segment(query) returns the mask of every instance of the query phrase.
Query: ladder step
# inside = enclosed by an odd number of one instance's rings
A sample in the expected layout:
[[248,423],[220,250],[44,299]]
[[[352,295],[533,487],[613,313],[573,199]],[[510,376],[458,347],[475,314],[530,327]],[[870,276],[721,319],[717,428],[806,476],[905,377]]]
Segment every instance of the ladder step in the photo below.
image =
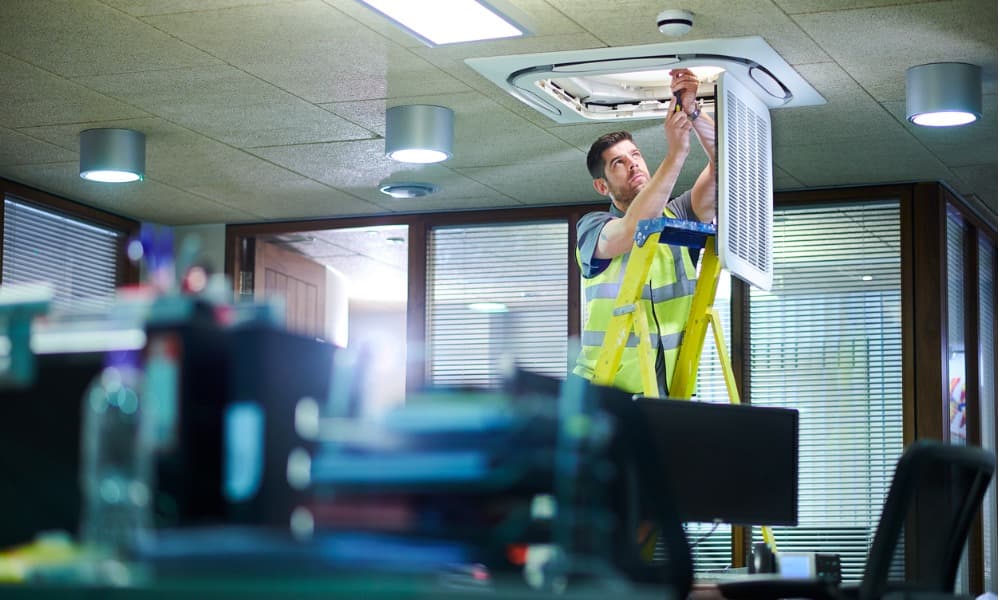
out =
[[621,306],[614,308],[613,313],[614,316],[618,316],[630,313],[636,311],[636,304],[630,304]]
[[639,221],[635,236],[635,243],[639,246],[643,245],[648,237],[654,233],[660,232],[659,242],[676,245],[699,248],[704,246],[706,237],[717,235],[717,226],[712,223],[704,223],[696,221],[660,217]]

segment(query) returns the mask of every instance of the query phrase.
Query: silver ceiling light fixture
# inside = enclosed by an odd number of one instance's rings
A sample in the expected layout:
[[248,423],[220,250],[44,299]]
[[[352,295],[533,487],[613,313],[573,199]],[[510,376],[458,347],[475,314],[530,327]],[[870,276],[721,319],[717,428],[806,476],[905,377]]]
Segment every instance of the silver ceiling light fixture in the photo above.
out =
[[981,70],[979,66],[966,63],[930,63],[909,68],[906,73],[906,111],[908,121],[918,125],[936,127],[958,126],[971,123],[982,117],[982,89]]
[[385,153],[387,157],[400,162],[426,164],[440,162],[451,157],[454,132],[454,112],[447,107],[428,105],[404,105],[388,108],[386,115]]
[[100,128],[84,130],[80,135],[80,177],[92,181],[114,183],[128,182],[142,180],[145,174],[145,135],[141,132],[128,129]]

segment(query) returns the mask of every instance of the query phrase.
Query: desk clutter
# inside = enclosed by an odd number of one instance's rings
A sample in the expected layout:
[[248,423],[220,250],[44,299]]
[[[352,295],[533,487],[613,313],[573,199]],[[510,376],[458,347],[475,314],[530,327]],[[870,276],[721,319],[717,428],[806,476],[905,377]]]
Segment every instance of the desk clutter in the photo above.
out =
[[415,576],[449,588],[489,589],[501,584],[530,591],[675,589],[687,590],[691,577],[674,580],[668,568],[635,564],[615,490],[623,427],[587,390],[544,378],[545,389],[513,385],[503,390],[425,390],[376,418],[358,414],[362,365],[345,349],[284,331],[268,306],[223,304],[197,297],[166,294],[120,300],[103,313],[53,315],[24,340],[48,340],[43,352],[29,352],[28,376],[0,384],[0,460],[15,493],[0,495],[1,581],[134,587],[181,579],[372,576]]

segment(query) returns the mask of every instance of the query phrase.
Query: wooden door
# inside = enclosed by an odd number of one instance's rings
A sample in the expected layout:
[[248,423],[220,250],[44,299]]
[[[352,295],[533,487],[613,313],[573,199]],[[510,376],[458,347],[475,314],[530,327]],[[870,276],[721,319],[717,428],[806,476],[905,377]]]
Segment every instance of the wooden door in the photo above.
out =
[[256,243],[254,266],[254,295],[256,299],[276,297],[284,298],[286,325],[290,331],[319,338],[325,338],[326,308],[326,271],[325,267],[301,255],[258,239]]

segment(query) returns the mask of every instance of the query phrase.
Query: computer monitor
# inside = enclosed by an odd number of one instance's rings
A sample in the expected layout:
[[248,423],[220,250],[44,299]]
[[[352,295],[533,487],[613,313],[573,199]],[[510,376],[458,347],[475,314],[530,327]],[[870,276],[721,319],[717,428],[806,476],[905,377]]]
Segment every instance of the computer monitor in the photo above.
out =
[[[621,450],[613,457],[616,462],[643,462],[638,470],[619,464],[617,471],[638,473],[640,477],[663,477],[663,482],[640,481],[641,488],[670,494],[676,505],[670,508],[682,522],[721,522],[746,525],[797,525],[798,485],[798,410],[782,408],[711,403],[686,400],[637,397],[616,388],[595,385],[578,379],[576,389],[589,398],[588,403],[609,413],[616,421],[616,447]],[[563,381],[518,368],[507,384],[507,390],[517,397],[551,398],[553,402],[560,395]],[[660,508],[646,505],[657,500],[645,493],[642,508],[645,517],[654,517]],[[622,497],[619,507],[624,510],[633,501]],[[626,489],[630,485],[620,480],[614,486]]]
[[23,387],[5,387],[0,390],[0,471],[3,475],[3,490],[0,494],[0,548],[30,542],[40,531],[61,530],[75,534],[79,518],[81,501],[79,482],[81,410],[84,392],[103,368],[104,356],[98,353],[46,354],[36,356],[36,374],[33,384]]
[[679,519],[685,522],[720,522],[745,525],[797,525],[798,455],[798,411],[791,409],[637,397],[636,402],[660,462],[669,477]]

